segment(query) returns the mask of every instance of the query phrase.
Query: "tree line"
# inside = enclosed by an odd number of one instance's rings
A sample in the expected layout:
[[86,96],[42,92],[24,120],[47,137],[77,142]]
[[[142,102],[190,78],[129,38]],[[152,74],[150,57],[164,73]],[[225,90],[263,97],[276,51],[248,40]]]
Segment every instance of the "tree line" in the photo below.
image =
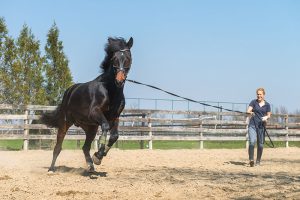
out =
[[59,29],[55,23],[52,25],[47,35],[47,42],[44,48],[45,55],[42,55],[40,47],[40,41],[36,39],[30,28],[25,23],[23,26],[17,39],[15,39],[10,36],[3,16],[0,20],[0,104],[32,105],[36,104],[43,105],[56,105],[61,101],[63,93],[67,88],[73,84],[73,79],[68,65],[69,62],[63,50],[63,42],[59,40]]

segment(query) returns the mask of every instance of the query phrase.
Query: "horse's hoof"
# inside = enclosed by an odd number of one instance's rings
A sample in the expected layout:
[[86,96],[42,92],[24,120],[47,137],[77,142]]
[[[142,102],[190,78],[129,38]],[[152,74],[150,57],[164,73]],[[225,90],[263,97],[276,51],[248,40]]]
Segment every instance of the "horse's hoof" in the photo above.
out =
[[88,164],[87,171],[89,173],[95,173],[95,169],[93,165],[92,164]]
[[87,173],[90,174],[96,174],[96,171],[93,169],[87,169]]
[[47,173],[49,175],[53,175],[54,174],[54,170],[50,170],[50,168]]
[[55,171],[53,167],[51,167],[48,169],[48,173],[54,173],[54,171]]
[[99,165],[101,164],[102,158],[100,159],[94,154],[92,158],[92,159],[94,163],[94,164]]

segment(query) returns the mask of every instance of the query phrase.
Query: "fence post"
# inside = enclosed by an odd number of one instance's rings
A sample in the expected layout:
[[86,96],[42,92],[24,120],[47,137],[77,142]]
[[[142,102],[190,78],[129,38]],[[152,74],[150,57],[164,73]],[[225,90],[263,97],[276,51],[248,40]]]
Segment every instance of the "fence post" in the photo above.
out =
[[249,118],[247,115],[246,120],[246,149],[248,149],[249,145],[248,129],[249,119]]
[[24,137],[23,146],[23,150],[27,151],[28,149],[29,140],[28,139],[29,133],[29,129],[25,126],[29,124],[29,122],[28,118],[29,112],[27,108],[26,107],[25,113],[26,119],[25,117],[24,124]]
[[152,127],[151,129],[152,125],[152,124],[150,120],[151,120],[149,117],[148,126],[150,128],[149,135],[150,138],[149,143],[149,149],[152,150],[153,148],[152,133]]
[[[144,140],[140,140],[140,149],[144,149]],[[145,119],[146,114],[142,114],[142,118]],[[142,127],[146,126],[145,125],[145,122],[142,122]],[[143,136],[144,134],[143,130],[140,135]]]
[[199,140],[200,144],[201,145],[199,145],[201,150],[202,149],[204,148],[203,141],[203,139],[202,126],[203,128],[202,124],[201,115],[197,116],[199,117],[200,125],[199,123],[200,133],[200,142]]
[[288,115],[286,115],[285,118],[285,129],[287,132],[285,137],[286,141],[286,148],[289,147],[289,142],[288,127]]
[[[218,115],[219,113],[219,121],[222,122],[223,118],[222,111],[223,113],[223,109],[221,105],[220,107]],[[221,129],[223,127],[221,122],[220,127]]]
[[200,149],[204,149],[204,143],[203,139],[202,126],[202,122],[200,126],[200,132],[201,130],[200,135]]
[[77,140],[76,149],[80,149],[80,140]]

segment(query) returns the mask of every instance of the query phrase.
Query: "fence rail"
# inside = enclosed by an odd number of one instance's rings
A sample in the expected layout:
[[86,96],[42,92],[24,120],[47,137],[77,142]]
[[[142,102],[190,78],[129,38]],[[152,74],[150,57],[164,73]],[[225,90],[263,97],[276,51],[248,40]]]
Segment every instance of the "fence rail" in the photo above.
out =
[[[247,116],[239,113],[227,112],[184,111],[164,110],[140,109],[125,109],[120,118],[119,131],[120,135],[119,140],[142,141],[147,141],[150,149],[152,149],[153,141],[163,140],[184,141],[199,141],[200,148],[203,148],[203,141],[246,141],[246,148],[248,144],[247,128],[248,120]],[[55,106],[30,105],[26,106],[0,104],[0,140],[11,140],[20,139],[24,140],[23,149],[28,150],[28,140],[56,140],[56,129],[51,128],[39,123],[40,113],[54,110]],[[300,115],[273,114],[267,126],[268,131],[273,141],[284,141],[287,148],[289,145],[289,141],[300,141]],[[69,130],[65,140],[85,140],[84,132],[76,126],[72,126]],[[95,147],[97,149],[98,135],[95,140]]]

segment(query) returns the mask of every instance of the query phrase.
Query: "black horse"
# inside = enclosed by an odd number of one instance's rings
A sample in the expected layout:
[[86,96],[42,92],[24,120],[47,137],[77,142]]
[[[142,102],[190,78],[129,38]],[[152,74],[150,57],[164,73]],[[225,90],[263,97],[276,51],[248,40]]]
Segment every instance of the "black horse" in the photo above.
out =
[[[133,44],[133,40],[131,37],[127,42],[122,38],[108,38],[108,42],[105,48],[106,56],[101,64],[102,74],[95,79],[89,82],[75,84],[66,90],[61,103],[52,113],[46,113],[42,115],[41,120],[42,122],[50,127],[58,127],[57,140],[53,153],[53,159],[50,167],[48,171],[53,172],[56,160],[62,148],[62,144],[67,131],[73,124],[80,127],[85,131],[86,139],[82,149],[85,157],[89,172],[94,172],[94,167],[93,163],[100,165],[103,158],[119,137],[118,132],[119,117],[125,105],[125,100],[123,92],[124,85],[126,78],[131,66],[132,60],[130,49]],[[95,137],[99,126],[101,125],[102,133],[99,139],[99,151],[94,153],[93,158],[90,155],[91,144]],[[107,143],[106,140],[108,131],[110,131],[110,136]]]

